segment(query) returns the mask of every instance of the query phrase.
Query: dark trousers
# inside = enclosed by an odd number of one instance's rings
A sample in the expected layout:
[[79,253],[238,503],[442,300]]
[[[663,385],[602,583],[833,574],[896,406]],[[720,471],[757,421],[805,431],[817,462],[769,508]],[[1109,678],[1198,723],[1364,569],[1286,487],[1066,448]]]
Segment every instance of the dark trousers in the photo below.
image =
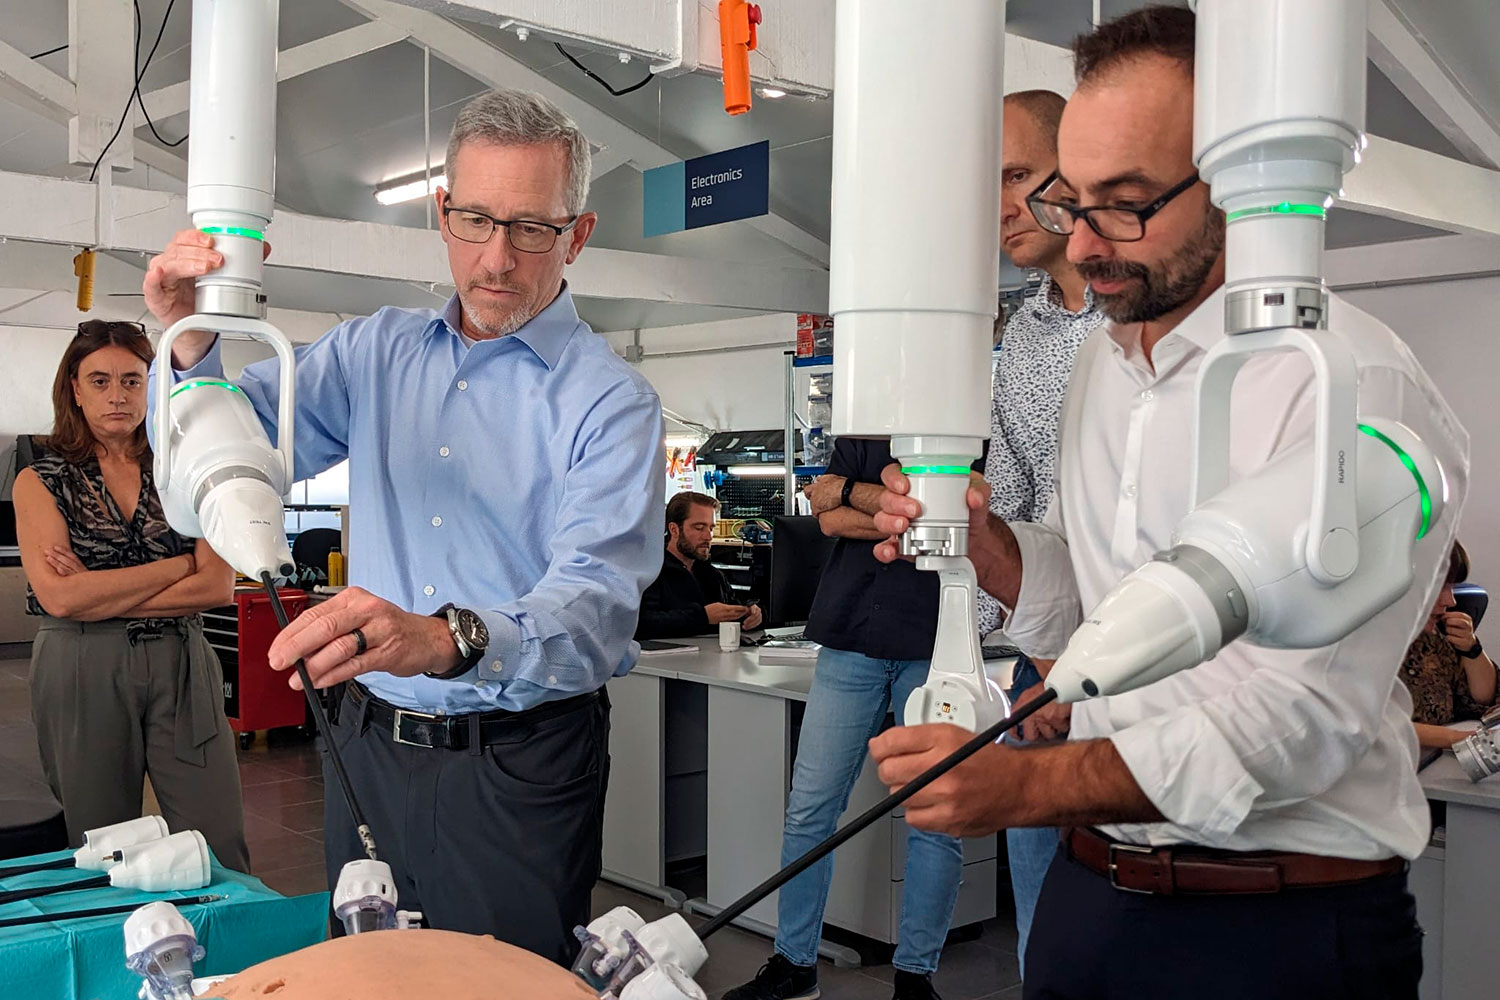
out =
[[[346,692],[333,733],[381,858],[393,867],[400,909],[422,911],[426,927],[488,935],[569,966],[579,948],[571,930],[590,919],[590,893],[601,872],[603,808],[608,777],[609,703],[603,690],[598,698],[560,716],[514,728],[503,741],[473,751],[432,749],[394,743],[391,733],[371,724]],[[325,751],[325,853],[330,889],[335,885],[344,864],[364,856],[346,803]]]
[[1420,931],[1404,873],[1338,887],[1296,889],[1265,895],[1151,896],[1121,891],[1059,850],[1048,872],[1037,908],[1026,955],[1025,1000],[1189,1000],[1279,1000],[1283,998],[1415,1000],[1422,968]]

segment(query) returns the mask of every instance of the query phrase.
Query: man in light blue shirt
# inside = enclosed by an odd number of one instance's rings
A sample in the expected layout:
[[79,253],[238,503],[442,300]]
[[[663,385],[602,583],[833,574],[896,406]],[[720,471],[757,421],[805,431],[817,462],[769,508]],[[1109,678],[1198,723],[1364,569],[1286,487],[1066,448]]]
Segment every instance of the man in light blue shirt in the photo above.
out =
[[[393,866],[402,908],[423,910],[431,927],[493,935],[567,964],[576,948],[570,929],[589,918],[589,893],[599,873],[608,742],[607,680],[629,671],[639,653],[633,638],[642,593],[659,569],[662,423],[656,392],[579,319],[562,274],[588,241],[596,216],[583,210],[590,170],[588,142],[563,112],[535,94],[498,90],[472,101],[456,121],[446,160],[449,188],[435,194],[457,293],[440,312],[388,308],[342,324],[297,353],[296,473],[299,480],[350,459],[350,589],[295,620],[271,648],[271,666],[284,671],[302,656],[318,688],[348,680],[334,734],[385,860]],[[207,234],[188,229],[151,263],[144,284],[148,305],[164,327],[194,311],[193,280],[223,263]],[[343,865],[363,854],[337,783],[325,774],[325,849],[331,886]],[[171,360],[178,377],[219,376],[223,371],[214,335],[199,331],[177,339]],[[247,366],[239,382],[274,441],[279,368],[275,359]]]

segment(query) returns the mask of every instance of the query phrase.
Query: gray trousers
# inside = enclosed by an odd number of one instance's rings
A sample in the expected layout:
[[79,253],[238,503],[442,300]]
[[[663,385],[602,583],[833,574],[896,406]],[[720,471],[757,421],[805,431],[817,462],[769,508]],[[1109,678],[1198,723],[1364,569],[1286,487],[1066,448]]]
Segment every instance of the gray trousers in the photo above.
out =
[[140,816],[144,778],[148,773],[164,819],[172,831],[200,830],[221,866],[249,872],[241,791],[234,739],[223,710],[221,667],[196,617],[177,619],[155,634],[130,635],[123,620],[89,623],[45,617],[33,647],[30,676],[32,714],[47,780],[63,807],[71,844],[80,846],[84,831]]

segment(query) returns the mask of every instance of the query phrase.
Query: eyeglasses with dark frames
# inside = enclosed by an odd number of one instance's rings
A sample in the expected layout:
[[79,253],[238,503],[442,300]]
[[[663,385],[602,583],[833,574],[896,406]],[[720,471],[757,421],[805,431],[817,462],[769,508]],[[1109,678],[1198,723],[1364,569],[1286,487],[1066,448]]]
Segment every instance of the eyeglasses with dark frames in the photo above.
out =
[[1060,235],[1071,235],[1079,219],[1083,219],[1099,237],[1115,242],[1134,242],[1144,238],[1146,221],[1156,214],[1175,198],[1195,185],[1200,178],[1195,172],[1170,188],[1149,204],[1139,208],[1103,205],[1083,206],[1042,198],[1043,192],[1057,181],[1058,175],[1055,170],[1025,200],[1037,222],[1044,230]]
[[536,220],[500,220],[476,210],[460,208],[444,204],[442,214],[449,232],[460,241],[476,244],[485,244],[491,239],[497,227],[505,229],[510,246],[521,253],[546,254],[554,248],[559,237],[575,227],[580,217],[575,216],[565,224],[560,226]]

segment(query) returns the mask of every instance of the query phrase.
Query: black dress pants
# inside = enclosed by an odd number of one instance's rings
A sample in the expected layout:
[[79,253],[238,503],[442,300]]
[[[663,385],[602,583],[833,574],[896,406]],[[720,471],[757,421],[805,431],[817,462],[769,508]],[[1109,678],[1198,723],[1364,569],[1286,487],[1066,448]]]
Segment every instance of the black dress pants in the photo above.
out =
[[[333,734],[382,859],[391,865],[397,885],[399,909],[422,911],[426,927],[493,936],[566,966],[571,964],[579,947],[571,930],[589,921],[591,891],[601,872],[603,810],[608,778],[609,703],[603,690],[598,697],[558,716],[511,728],[503,739],[476,752],[419,747],[395,743],[390,732],[368,722],[365,712],[345,692]],[[335,886],[344,863],[364,857],[350,813],[325,751],[325,854],[330,890]]]
[[1060,849],[1048,872],[1036,911],[1026,955],[1025,1000],[1275,1000],[1287,998],[1326,1000],[1415,1000],[1422,969],[1421,934],[1404,873],[1344,886],[1296,889],[1265,895],[1151,896],[1116,890],[1108,880],[1071,859]]

